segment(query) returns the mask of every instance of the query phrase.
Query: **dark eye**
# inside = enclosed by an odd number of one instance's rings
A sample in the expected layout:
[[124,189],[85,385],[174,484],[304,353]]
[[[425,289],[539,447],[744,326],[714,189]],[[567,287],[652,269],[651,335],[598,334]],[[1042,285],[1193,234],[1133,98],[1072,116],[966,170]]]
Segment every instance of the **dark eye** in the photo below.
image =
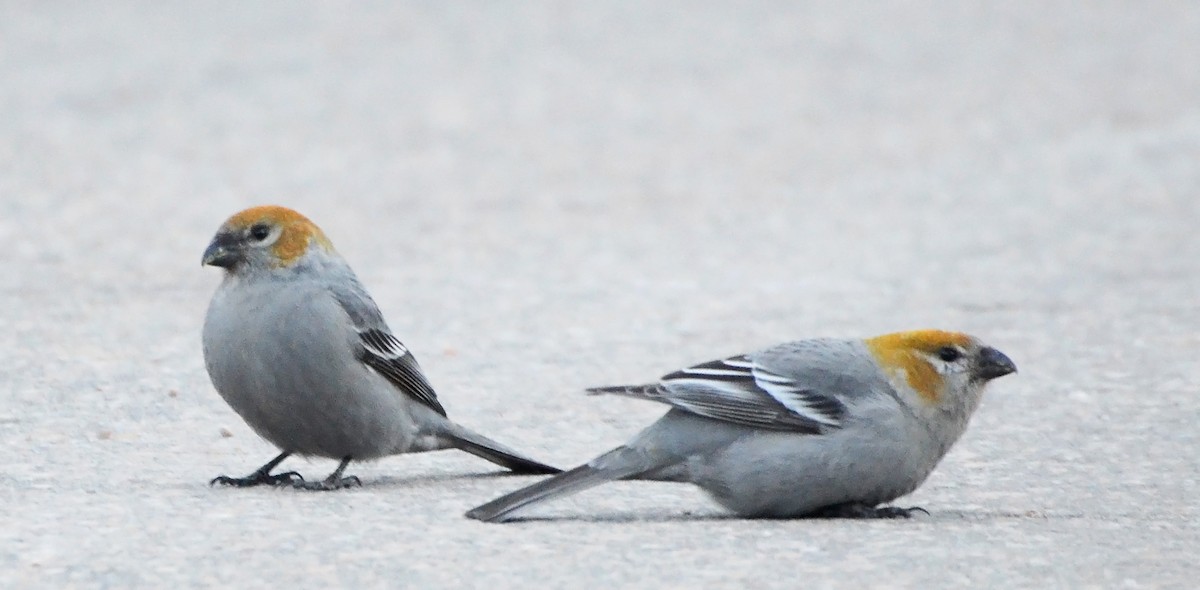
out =
[[951,346],[945,346],[937,350],[937,355],[942,361],[949,362],[954,362],[961,358],[962,354],[960,350]]
[[265,224],[254,224],[249,231],[249,235],[256,241],[262,241],[266,239],[270,233],[270,227]]

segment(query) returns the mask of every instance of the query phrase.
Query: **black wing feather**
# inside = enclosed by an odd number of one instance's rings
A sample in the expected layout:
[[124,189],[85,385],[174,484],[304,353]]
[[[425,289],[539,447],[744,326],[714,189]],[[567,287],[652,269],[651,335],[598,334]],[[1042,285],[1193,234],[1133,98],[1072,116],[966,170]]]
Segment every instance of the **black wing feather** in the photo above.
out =
[[424,376],[415,358],[401,342],[391,334],[383,330],[369,329],[359,333],[362,345],[359,354],[360,361],[377,371],[401,391],[443,416],[448,415],[438,400],[435,392]]
[[661,402],[703,416],[729,422],[767,429],[817,434],[839,426],[846,407],[837,399],[801,385],[768,370],[746,355],[742,355],[700,364],[665,375],[658,384],[593,388],[587,391],[596,394],[615,394]]

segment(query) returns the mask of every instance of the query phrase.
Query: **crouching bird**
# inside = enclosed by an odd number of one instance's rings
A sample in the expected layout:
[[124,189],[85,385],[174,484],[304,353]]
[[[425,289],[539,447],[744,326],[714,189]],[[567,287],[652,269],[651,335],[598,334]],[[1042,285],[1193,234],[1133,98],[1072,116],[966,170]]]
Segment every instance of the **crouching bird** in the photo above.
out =
[[613,394],[662,402],[672,407],[666,414],[627,443],[576,468],[508,494],[469,511],[466,517],[486,521],[506,521],[532,506],[614,480],[631,479],[687,482],[697,485],[727,509],[745,517],[907,517],[912,509],[882,505],[916,490],[963,433],[988,381],[1015,372],[1015,364],[1003,353],[966,334],[923,329],[863,339],[815,339],[786,343],[753,353],[709,362],[671,373],[652,384],[589,389],[592,394]]

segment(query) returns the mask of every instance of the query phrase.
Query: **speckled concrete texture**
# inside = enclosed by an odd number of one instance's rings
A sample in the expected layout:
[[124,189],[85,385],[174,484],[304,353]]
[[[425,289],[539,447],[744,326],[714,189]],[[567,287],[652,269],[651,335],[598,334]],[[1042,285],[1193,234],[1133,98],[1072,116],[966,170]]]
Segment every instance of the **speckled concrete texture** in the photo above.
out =
[[[949,2],[279,3],[7,2],[0,9],[0,450],[0,587],[647,587],[996,587],[1192,588],[1200,569],[1200,37],[1200,5],[1183,2]],[[795,338],[862,335],[930,325],[975,333],[1014,357],[1022,372],[995,383],[967,434],[922,489],[900,502],[932,513],[909,521],[752,521],[730,518],[693,487],[671,484],[615,483],[539,509],[543,520],[500,526],[464,520],[463,510],[534,480],[499,475],[491,465],[459,452],[397,457],[352,467],[365,487],[329,494],[209,488],[213,475],[247,473],[274,455],[216,396],[203,369],[198,332],[219,271],[199,267],[200,253],[221,220],[245,206],[269,202],[291,205],[321,225],[373,293],[396,332],[415,351],[453,418],[547,461],[572,466],[625,440],[664,411],[650,402],[583,396],[583,387],[651,379],[680,366]],[[294,459],[285,464],[315,478],[334,469],[331,461]]]

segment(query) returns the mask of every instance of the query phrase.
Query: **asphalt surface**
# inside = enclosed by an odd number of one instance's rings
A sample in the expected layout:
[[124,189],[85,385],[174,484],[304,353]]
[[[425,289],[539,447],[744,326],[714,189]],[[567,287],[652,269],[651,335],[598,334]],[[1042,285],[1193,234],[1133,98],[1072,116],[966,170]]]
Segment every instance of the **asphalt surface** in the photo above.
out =
[[[0,587],[720,587],[1195,587],[1200,534],[1200,5],[1180,2],[841,3],[464,3],[8,3],[0,9],[0,499]],[[247,474],[275,454],[212,391],[201,361],[199,326],[220,271],[198,265],[201,252],[221,220],[244,206],[287,204],[313,217],[355,268],[404,342],[415,351],[453,418],[547,461],[570,467],[623,441],[664,411],[650,402],[583,396],[583,387],[649,380],[680,366],[804,336],[859,336],[929,326],[972,332],[1011,355],[1022,371],[995,383],[967,433],[921,490],[898,502],[931,512],[906,522],[735,520],[691,486],[618,482],[539,509],[539,520],[500,526],[464,520],[463,510],[534,480],[498,475],[491,465],[459,452],[397,457],[351,467],[366,485],[340,494],[209,488],[210,477]],[[286,462],[312,479],[333,470],[331,460]]]

